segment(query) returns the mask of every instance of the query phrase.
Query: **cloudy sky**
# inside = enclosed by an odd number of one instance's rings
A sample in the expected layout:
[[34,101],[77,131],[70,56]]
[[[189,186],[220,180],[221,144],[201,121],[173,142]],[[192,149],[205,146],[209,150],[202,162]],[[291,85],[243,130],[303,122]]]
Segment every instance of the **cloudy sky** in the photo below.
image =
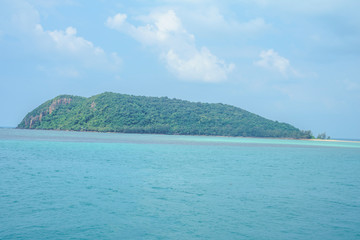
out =
[[359,14],[360,0],[309,0],[299,1],[277,0],[163,0],[146,1],[142,0],[125,1],[117,0],[0,0],[0,126],[16,126],[27,113],[45,101],[61,94],[72,94],[88,97],[105,91],[148,96],[164,96],[202,102],[219,102],[237,106],[270,119],[289,123],[301,129],[310,130],[316,135],[325,132],[333,138],[360,138],[360,18]]

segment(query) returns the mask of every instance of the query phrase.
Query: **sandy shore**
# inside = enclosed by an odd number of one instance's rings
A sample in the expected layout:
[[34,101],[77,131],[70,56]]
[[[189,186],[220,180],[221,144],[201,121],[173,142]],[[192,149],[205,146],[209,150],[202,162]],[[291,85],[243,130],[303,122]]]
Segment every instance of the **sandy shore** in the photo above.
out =
[[343,140],[327,139],[303,139],[301,140],[313,141],[328,142],[341,142],[356,143],[360,143],[360,141]]

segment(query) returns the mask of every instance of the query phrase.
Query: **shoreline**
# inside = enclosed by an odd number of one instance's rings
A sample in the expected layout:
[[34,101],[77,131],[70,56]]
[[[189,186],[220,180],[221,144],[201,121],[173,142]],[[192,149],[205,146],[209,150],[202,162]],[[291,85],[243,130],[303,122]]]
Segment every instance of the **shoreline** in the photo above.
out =
[[296,138],[276,137],[266,137],[246,136],[247,137],[241,136],[233,136],[213,135],[202,135],[182,134],[174,134],[154,133],[150,133],[130,132],[124,132],[106,131],[102,131],[82,130],[74,130],[54,129],[46,129],[26,128],[20,128],[16,127],[12,129],[28,130],[32,130],[51,131],[55,131],[76,132],[84,132],[99,133],[103,133],[124,134],[135,134],[154,135],[175,136],[186,136],[207,137],[214,137],[235,138],[251,138],[272,139],[293,140],[312,140],[310,139]]
[[360,143],[360,141],[356,140],[345,140],[329,139],[301,139],[307,141],[312,141],[327,142],[340,142],[355,143]]
[[339,142],[356,143],[360,143],[360,141],[358,140],[347,140],[327,139],[314,139],[294,138],[284,138],[278,137],[280,138],[268,137],[258,137],[230,136],[210,135],[190,135],[174,134],[170,134],[150,133],[136,133],[116,132],[96,131],[85,131],[81,130],[79,131],[75,130],[71,130],[51,129],[32,129],[28,128],[8,127],[1,127],[4,128],[14,129],[25,130],[35,130],[50,131],[54,131],[75,132],[83,132],[100,133],[131,134],[136,134],[155,135],[176,136],[187,136],[208,137],[216,137],[237,138],[253,138],[272,139],[293,140],[313,141],[324,142]]

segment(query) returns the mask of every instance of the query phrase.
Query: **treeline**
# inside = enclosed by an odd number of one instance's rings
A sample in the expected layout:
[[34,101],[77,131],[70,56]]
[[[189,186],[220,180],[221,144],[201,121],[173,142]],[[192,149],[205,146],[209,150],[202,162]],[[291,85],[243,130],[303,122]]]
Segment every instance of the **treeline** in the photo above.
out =
[[251,137],[271,137],[294,138],[312,138],[312,133],[308,131],[301,131],[292,125],[266,119],[257,115],[236,107],[219,103],[215,104],[191,102],[177,99],[136,96],[106,92],[89,98],[66,95],[62,95],[46,102],[28,114],[17,128],[50,129],[85,131],[118,132],[131,133],[149,133],[164,134],[197,135],[238,136]]

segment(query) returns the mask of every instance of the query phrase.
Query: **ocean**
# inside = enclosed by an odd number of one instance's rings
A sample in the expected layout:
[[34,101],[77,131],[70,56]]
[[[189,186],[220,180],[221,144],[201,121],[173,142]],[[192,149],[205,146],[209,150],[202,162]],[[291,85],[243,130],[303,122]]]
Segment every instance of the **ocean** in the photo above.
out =
[[277,139],[127,134],[6,129],[0,129],[0,239],[227,239],[360,239],[360,142],[327,142]]

